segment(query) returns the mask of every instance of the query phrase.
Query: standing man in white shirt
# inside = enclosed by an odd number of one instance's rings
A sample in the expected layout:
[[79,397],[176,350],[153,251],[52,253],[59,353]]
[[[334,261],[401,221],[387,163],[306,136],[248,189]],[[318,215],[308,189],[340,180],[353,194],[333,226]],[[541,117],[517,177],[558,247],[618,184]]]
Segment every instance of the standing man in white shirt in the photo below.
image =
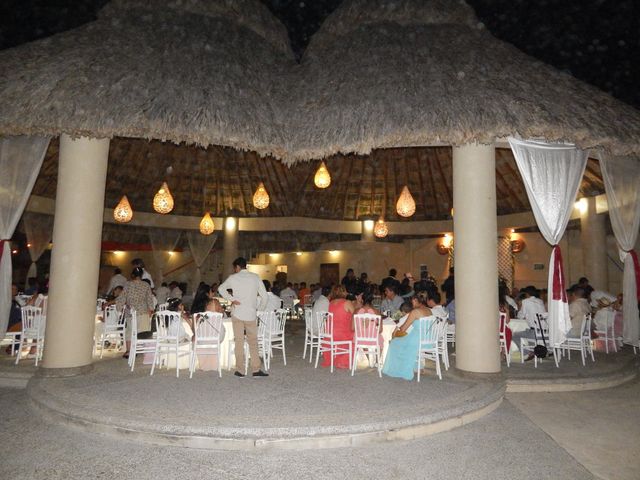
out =
[[[247,261],[243,257],[239,257],[233,261],[234,272],[220,285],[219,290],[220,295],[232,304],[232,323],[234,335],[236,367],[235,376],[244,377],[245,375],[238,370],[244,365],[244,346],[245,334],[249,347],[253,377],[265,377],[269,375],[260,369],[260,361],[257,337],[258,332],[257,325],[257,310],[264,310],[268,300],[268,295],[263,283],[257,274],[250,272],[246,269]],[[232,291],[231,295],[228,290]]]
[[114,290],[117,286],[124,288],[128,281],[126,277],[122,273],[121,268],[114,268],[114,274],[111,278],[109,284],[105,293],[108,295],[112,295]]

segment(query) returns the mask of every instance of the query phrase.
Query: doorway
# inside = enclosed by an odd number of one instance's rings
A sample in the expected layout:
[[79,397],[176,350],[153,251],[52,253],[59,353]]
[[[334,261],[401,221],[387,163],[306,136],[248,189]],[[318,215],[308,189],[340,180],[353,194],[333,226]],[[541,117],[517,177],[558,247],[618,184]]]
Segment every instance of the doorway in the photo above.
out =
[[339,263],[324,263],[320,265],[320,284],[324,287],[331,287],[331,285],[340,283]]

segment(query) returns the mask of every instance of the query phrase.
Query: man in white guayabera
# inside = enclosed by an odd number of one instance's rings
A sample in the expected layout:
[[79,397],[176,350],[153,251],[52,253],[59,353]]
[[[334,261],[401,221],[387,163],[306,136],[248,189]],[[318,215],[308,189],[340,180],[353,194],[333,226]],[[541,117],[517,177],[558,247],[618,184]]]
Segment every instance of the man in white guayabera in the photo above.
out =
[[246,269],[247,263],[246,258],[239,257],[233,261],[234,272],[219,286],[218,293],[232,304],[232,323],[234,335],[236,368],[234,375],[238,377],[246,376],[240,370],[245,365],[244,350],[245,333],[249,347],[252,373],[253,377],[265,377],[269,375],[262,371],[258,348],[257,310],[264,310],[268,300],[268,295],[263,283],[257,274],[250,272]]

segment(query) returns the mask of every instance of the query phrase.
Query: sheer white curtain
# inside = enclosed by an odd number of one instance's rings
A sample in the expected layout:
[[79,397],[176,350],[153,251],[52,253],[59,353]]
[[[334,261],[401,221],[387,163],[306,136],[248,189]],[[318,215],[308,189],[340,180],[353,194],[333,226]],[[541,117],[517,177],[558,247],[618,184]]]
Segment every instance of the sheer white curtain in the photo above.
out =
[[637,240],[640,227],[640,157],[626,157],[606,158],[606,154],[600,153],[600,164],[607,197],[610,218],[616,240],[619,247],[621,259],[624,263],[623,286],[623,339],[625,343],[638,345],[640,333],[640,324],[638,306],[640,299],[640,267],[637,254],[634,249]]
[[563,267],[562,254],[559,243],[565,231],[586,166],[588,156],[586,152],[578,149],[572,145],[525,141],[509,138],[509,142],[515,157],[538,226],[543,236],[553,247],[549,266],[548,289],[548,319],[550,343],[555,346],[564,341],[567,333],[571,328],[566,292],[566,284]]
[[0,334],[4,335],[6,331],[11,302],[12,267],[11,250],[9,242],[21,217],[38,175],[49,143],[49,137],[9,136],[0,138]]
[[177,229],[169,229],[149,228],[148,233],[152,247],[154,261],[158,274],[156,282],[159,287],[163,280],[163,272],[169,258],[169,252],[174,251],[179,241],[182,231]]
[[197,269],[195,278],[194,279],[194,292],[201,281],[201,268],[212,249],[217,239],[217,234],[203,235],[197,231],[190,231],[186,233],[191,254],[196,264]]
[[52,237],[53,225],[54,216],[30,212],[25,212],[23,216],[23,222],[28,244],[28,248],[32,263],[28,271],[27,278],[37,276],[37,271],[36,262],[44,252],[48,246]]

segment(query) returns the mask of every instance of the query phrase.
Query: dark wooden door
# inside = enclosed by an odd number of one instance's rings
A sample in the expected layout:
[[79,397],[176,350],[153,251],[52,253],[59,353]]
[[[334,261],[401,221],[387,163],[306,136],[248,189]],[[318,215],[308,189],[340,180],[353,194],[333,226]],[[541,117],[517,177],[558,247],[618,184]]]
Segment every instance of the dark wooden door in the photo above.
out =
[[323,287],[329,287],[335,284],[339,284],[340,280],[339,263],[326,263],[320,265],[320,282]]

